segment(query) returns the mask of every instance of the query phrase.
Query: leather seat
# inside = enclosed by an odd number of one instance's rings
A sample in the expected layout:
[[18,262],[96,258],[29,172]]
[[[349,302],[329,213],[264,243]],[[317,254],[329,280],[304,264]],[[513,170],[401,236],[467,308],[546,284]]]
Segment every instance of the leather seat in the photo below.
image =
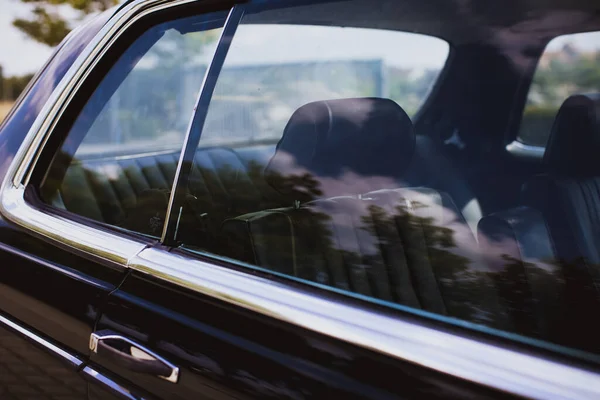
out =
[[[159,236],[167,207],[169,194],[174,178],[179,156],[176,152],[167,152],[161,154],[81,160],[74,160],[65,172],[64,177],[58,185],[48,185],[56,188],[48,196],[49,202],[55,206],[97,221],[154,236]],[[218,220],[214,224],[219,226],[226,218],[256,209],[261,206],[261,183],[263,166],[255,165],[244,160],[232,149],[216,147],[200,149],[196,154],[189,185],[190,196],[193,200],[189,204],[198,215],[207,215],[212,219]]]
[[587,311],[596,306],[600,297],[600,258],[598,245],[600,241],[600,121],[600,95],[574,95],[565,100],[556,116],[544,157],[545,173],[536,176],[523,186],[522,206],[483,217],[479,224],[479,242],[490,266],[500,295],[506,300],[517,331],[526,335],[594,351],[600,348],[597,339],[600,329],[600,323]]
[[560,268],[557,263],[554,248],[546,222],[541,212],[530,207],[521,206],[515,208],[494,213],[482,218],[478,225],[478,233],[481,252],[489,266],[490,273],[502,301],[507,305],[510,318],[516,332],[529,336],[560,343],[565,339],[565,317],[567,312],[564,302],[565,281]]
[[381,188],[406,186],[402,181],[402,177],[413,158],[416,140],[411,120],[401,107],[391,100],[378,98],[351,98],[312,102],[301,107],[294,112],[285,128],[276,150],[265,171],[265,178],[270,185],[287,198],[287,206],[297,201],[303,203],[316,199],[351,194],[363,193]]
[[227,221],[223,227],[227,255],[275,272],[432,312],[488,325],[506,328],[509,323],[503,306],[499,301],[485,265],[479,258],[477,246],[471,230],[449,196],[432,188],[420,187],[406,187],[403,178],[415,154],[415,133],[409,117],[396,103],[386,99],[365,98],[326,101],[307,104],[293,114],[266,170],[266,180],[287,199],[289,206],[242,215]]
[[600,163],[600,95],[577,95],[568,98],[561,107],[555,120],[544,157],[546,173],[536,177],[524,187],[524,203],[542,211],[548,220],[559,258],[564,262],[577,265],[582,275],[587,277],[594,290],[600,293],[600,245]]
[[534,178],[523,187],[523,203],[540,211],[547,221],[559,264],[566,280],[566,295],[565,303],[568,307],[570,330],[574,333],[571,338],[577,346],[584,346],[597,349],[599,345],[597,339],[600,332],[600,321],[587,312],[600,303],[600,123],[600,94],[570,96],[562,105],[555,119],[544,157],[544,163],[547,172]]
[[361,193],[380,188],[401,187],[426,187],[433,188],[448,196],[458,205],[461,217],[467,221],[473,232],[482,214],[478,201],[466,181],[429,137],[414,134],[414,128],[408,115],[393,100],[378,98],[355,98],[320,101],[306,104],[294,112],[285,128],[276,150],[265,172],[266,179],[283,197],[286,206],[296,201],[303,202],[322,197]]

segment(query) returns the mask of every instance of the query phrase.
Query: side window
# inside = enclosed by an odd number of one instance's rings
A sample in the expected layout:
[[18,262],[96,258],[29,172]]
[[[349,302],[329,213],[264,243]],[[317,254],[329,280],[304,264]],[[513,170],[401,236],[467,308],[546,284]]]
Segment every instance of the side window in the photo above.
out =
[[[447,59],[450,46],[439,38],[401,31],[346,27],[337,10],[329,11],[326,4],[245,13],[233,39],[215,87],[189,177],[184,203],[177,209],[176,240],[188,250],[222,256],[280,276],[315,283],[387,302],[495,327],[504,327],[511,323],[500,303],[490,271],[479,255],[475,227],[482,210],[468,193],[448,193],[443,185],[434,185],[436,171],[423,175],[426,164],[417,164],[417,143],[428,146],[427,138],[417,138],[411,118],[423,103]],[[327,26],[306,25],[304,19],[316,15],[328,20]],[[285,16],[286,25],[274,23]],[[461,180],[449,174],[445,179]]]
[[[598,95],[572,96],[566,102],[544,174],[516,160],[496,156],[505,148],[498,135],[498,120],[481,112],[496,101],[513,101],[510,96],[497,97],[489,84],[518,87],[518,77],[489,54],[514,54],[513,41],[499,42],[485,34],[477,39],[483,46],[457,42],[446,74],[440,74],[449,52],[449,44],[436,37],[438,18],[416,11],[416,25],[402,2],[369,2],[350,0],[286,6],[248,5],[226,52],[208,107],[200,109],[196,121],[204,121],[196,152],[183,164],[185,180],[178,189],[167,239],[192,255],[216,256],[274,279],[293,280],[413,312],[477,328],[491,328],[578,349],[597,351],[600,330],[588,313],[599,305],[597,228],[593,216],[598,214],[597,154]],[[565,64],[564,57],[539,63],[564,74],[551,85],[540,85],[540,72],[530,95],[554,107],[572,91],[595,90],[596,39],[575,41],[586,50],[569,56],[580,64]],[[437,115],[439,130],[426,131],[415,113],[426,101],[425,116]],[[481,129],[463,134],[458,127],[481,124]],[[389,15],[407,15],[391,27]],[[422,27],[430,36],[407,30]],[[439,79],[439,92],[427,93]]]
[[40,198],[47,204],[83,217],[135,232],[152,236],[160,236],[179,155],[207,65],[213,54],[225,15],[214,15],[184,18],[156,25],[141,35],[118,59],[96,88],[73,123],[39,187]]
[[532,81],[518,136],[518,140],[525,144],[544,147],[548,139],[556,113],[563,102],[571,95],[585,93],[596,93],[600,91],[600,32],[589,32],[561,36],[554,39],[548,44],[539,62]]

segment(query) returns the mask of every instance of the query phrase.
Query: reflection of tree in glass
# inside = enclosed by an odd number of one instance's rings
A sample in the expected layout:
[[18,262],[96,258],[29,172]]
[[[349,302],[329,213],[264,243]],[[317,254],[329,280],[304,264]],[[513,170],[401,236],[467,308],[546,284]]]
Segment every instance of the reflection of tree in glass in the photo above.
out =
[[[194,169],[189,185],[199,209],[188,215],[189,220],[180,223],[197,233],[180,236],[186,244],[286,274],[370,296],[490,326],[505,325],[505,317],[498,302],[495,287],[479,262],[458,253],[454,229],[442,225],[432,217],[417,215],[414,210],[430,207],[413,201],[409,210],[400,200],[386,208],[355,197],[320,199],[320,182],[309,173],[287,176],[275,173],[269,179],[285,192],[270,199],[260,187],[263,167],[257,163],[248,165],[247,174],[241,177],[239,169],[227,165],[218,169],[206,168]],[[210,224],[198,224],[198,214],[205,214]],[[303,200],[292,206],[291,198]],[[202,227],[209,230],[203,233],[196,232]]]
[[[307,280],[369,296],[582,349],[597,351],[599,346],[600,323],[593,312],[598,306],[598,295],[591,272],[598,270],[600,266],[582,257],[559,261],[535,259],[500,251],[496,261],[480,260],[477,245],[464,242],[457,227],[433,216],[440,205],[406,200],[401,193],[408,193],[412,189],[378,191],[362,196],[344,196],[322,199],[322,182],[307,172],[288,177],[275,173],[269,179],[286,193],[278,193],[264,181],[264,165],[255,161],[245,165],[230,163],[206,166],[204,161],[197,159],[193,166],[179,224],[179,240],[186,245]],[[161,232],[170,189],[156,187],[119,197],[114,190],[126,174],[111,176],[102,174],[108,170],[89,166],[66,151],[60,151],[39,193],[46,203],[54,205],[59,189],[65,209],[80,215],[127,229],[156,236]],[[502,250],[502,243],[497,243],[497,249]],[[485,256],[494,253],[485,249]]]
[[536,260],[532,262],[506,254],[501,254],[500,258],[503,262],[495,272],[490,273],[498,289],[499,295],[507,305],[512,322],[512,330],[520,334],[575,348],[597,351],[599,347],[597,339],[600,329],[600,325],[595,318],[590,318],[590,309],[594,309],[598,304],[591,280],[577,273],[577,265],[583,259],[577,259],[570,262],[563,260]]
[[[464,252],[465,243],[458,241],[456,227],[432,216],[431,205],[413,201],[409,204],[394,190],[385,191],[396,195],[388,197],[355,196],[321,199],[321,185],[315,177],[309,174],[288,177],[272,176],[280,188],[290,189],[284,194],[275,192],[264,180],[262,163],[252,162],[244,166],[225,162],[219,168],[203,166],[197,161],[193,166],[179,224],[179,240],[188,246],[239,260],[288,275],[396,303],[584,349],[597,348],[598,323],[589,314],[590,306],[597,304],[593,280],[583,274],[581,266],[590,266],[583,259],[570,262],[529,262],[508,254],[501,254],[490,272],[474,252]],[[159,236],[168,202],[169,189],[151,188],[131,197],[100,196],[116,183],[63,152],[56,158],[56,166],[40,192],[44,200],[52,205],[59,186],[67,209],[81,215],[138,232]],[[304,195],[302,205],[289,200]],[[63,178],[68,179],[68,186],[63,185]],[[569,271],[566,282],[562,274]]]
[[563,257],[551,263],[556,267],[555,279],[562,279],[564,287],[560,297],[556,299],[558,303],[556,322],[556,334],[552,337],[553,341],[572,347],[595,352],[600,352],[600,342],[598,338],[600,334],[600,320],[597,316],[600,305],[600,293],[595,285],[593,277],[590,275],[590,271],[599,270],[600,266],[583,256],[578,256],[568,260]]
[[531,269],[535,268],[535,264],[529,263],[526,267],[521,260],[506,254],[500,256],[505,263],[499,271],[492,274],[495,283],[498,288],[499,295],[506,303],[516,331],[528,335],[539,335],[535,322],[534,305],[532,304],[533,298],[527,277],[525,274],[525,268]]
[[[429,206],[413,202],[411,211],[405,204],[396,205],[394,215],[389,214],[377,206],[370,206],[370,215],[363,217],[364,228],[381,238],[377,233],[383,231],[387,232],[380,244],[383,249],[395,248],[394,252],[398,253],[402,248],[405,254],[410,277],[408,281],[414,287],[416,294],[423,309],[486,325],[497,326],[505,325],[505,318],[497,298],[495,289],[487,274],[478,263],[479,260],[471,259],[457,253],[458,248],[454,237],[455,233],[452,228],[440,225],[434,218],[415,215],[414,208],[421,208]],[[388,238],[396,234],[396,240],[400,239],[401,244],[395,244]],[[408,287],[402,291],[408,293]]]

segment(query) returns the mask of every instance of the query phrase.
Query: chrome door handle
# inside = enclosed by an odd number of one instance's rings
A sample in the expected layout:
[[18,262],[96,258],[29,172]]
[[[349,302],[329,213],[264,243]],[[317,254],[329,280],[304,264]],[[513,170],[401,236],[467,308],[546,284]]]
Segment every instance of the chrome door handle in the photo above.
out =
[[106,356],[116,363],[128,369],[136,372],[154,375],[173,383],[177,383],[179,376],[179,368],[166,360],[152,351],[117,333],[107,330],[91,333],[89,348],[92,352]]

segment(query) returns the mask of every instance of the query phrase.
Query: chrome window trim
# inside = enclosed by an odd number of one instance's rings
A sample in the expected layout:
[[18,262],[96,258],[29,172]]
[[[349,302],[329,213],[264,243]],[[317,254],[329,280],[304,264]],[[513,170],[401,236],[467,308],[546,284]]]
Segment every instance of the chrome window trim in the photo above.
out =
[[63,245],[125,267],[129,259],[147,246],[127,238],[99,230],[93,227],[76,222],[60,216],[47,214],[29,205],[24,198],[24,186],[15,187],[2,187],[0,208],[3,216],[29,231],[50,239]]
[[43,212],[27,203],[24,198],[25,190],[41,152],[65,110],[69,105],[74,96],[90,73],[112,45],[135,23],[149,14],[196,1],[192,0],[135,0],[117,8],[98,33],[85,48],[66,73],[53,92],[35,120],[11,163],[0,189],[0,212],[6,219],[39,235],[99,258],[110,261],[125,267],[129,259],[147,246],[135,240],[100,230],[72,220]]
[[600,398],[600,376],[592,372],[496,346],[480,341],[422,326],[364,308],[353,306],[257,276],[185,257],[155,248],[147,248],[130,261],[130,268],[211,297],[279,320],[387,355],[466,380],[527,397],[534,398],[595,399]]
[[63,359],[77,367],[81,366],[84,363],[76,357],[70,353],[51,343],[45,339],[20,325],[7,318],[0,314],[0,324],[6,326],[40,345],[48,350],[53,353],[59,356]]

